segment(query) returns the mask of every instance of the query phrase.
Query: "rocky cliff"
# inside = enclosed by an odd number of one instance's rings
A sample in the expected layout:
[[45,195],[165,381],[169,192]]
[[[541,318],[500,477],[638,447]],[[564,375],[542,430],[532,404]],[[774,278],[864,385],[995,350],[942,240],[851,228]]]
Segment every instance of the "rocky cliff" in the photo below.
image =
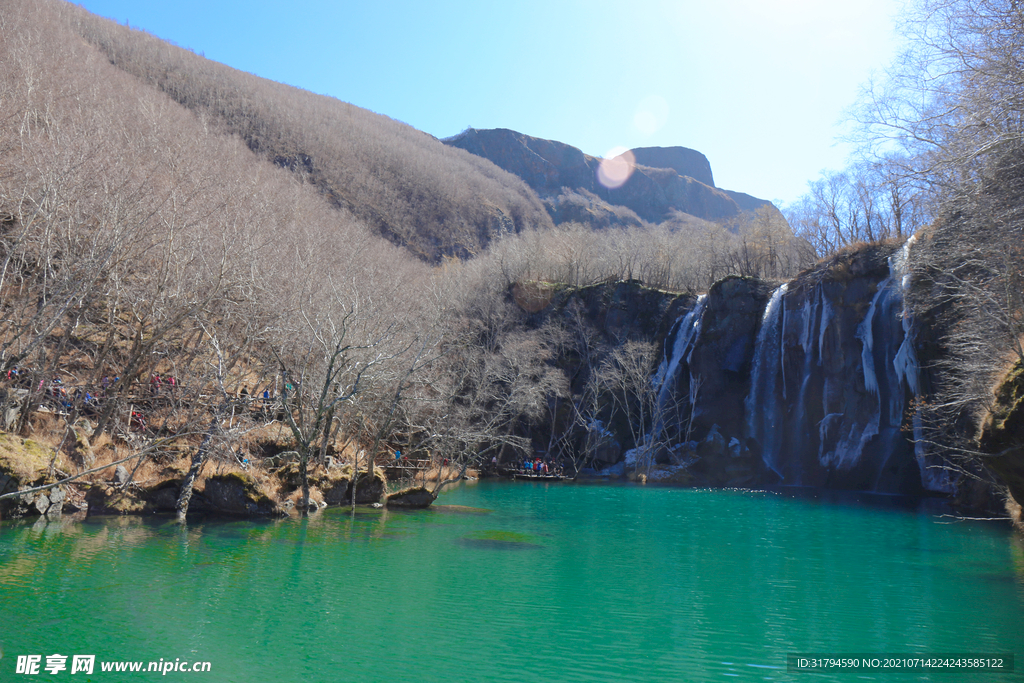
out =
[[638,165],[651,168],[670,169],[676,172],[680,176],[689,177],[709,187],[715,187],[711,166],[709,161],[705,155],[698,151],[680,146],[672,147],[651,147],[635,148],[630,151]]
[[1024,363],[1018,362],[1013,366],[1000,383],[995,392],[995,401],[983,423],[978,438],[978,449],[988,454],[981,459],[1005,484],[1009,493],[1008,511],[1019,529],[1024,530],[1024,517],[1021,506],[1024,501]]
[[[630,152],[635,160],[631,175],[621,187],[610,189],[598,182],[596,173],[602,160],[564,143],[532,137],[507,129],[480,130],[469,129],[443,142],[488,159],[501,168],[520,177],[543,198],[548,200],[567,190],[592,196],[611,205],[625,207],[647,222],[663,222],[677,211],[708,220],[726,219],[771,203],[743,194],[715,188],[710,163],[702,153],[682,147],[658,148],[638,148]],[[561,218],[548,201],[549,212],[556,221]]]
[[[955,487],[945,468],[922,448],[914,399],[928,382],[917,360],[916,345],[931,332],[916,325],[904,305],[907,247],[876,245],[842,253],[785,283],[775,285],[750,278],[726,278],[698,299],[645,289],[637,283],[619,283],[561,295],[546,306],[534,306],[535,315],[559,316],[576,306],[600,333],[594,336],[600,354],[627,337],[654,341],[664,354],[652,380],[658,403],[639,439],[623,415],[606,400],[575,426],[545,424],[537,434],[571,433],[566,440],[576,452],[590,450],[597,468],[626,462],[627,468],[648,461],[658,466],[684,468],[696,483],[721,486],[776,485],[808,486],[899,494],[953,494]],[[574,402],[581,406],[585,372],[578,357],[561,359],[573,377]],[[594,447],[596,429],[601,446]]]

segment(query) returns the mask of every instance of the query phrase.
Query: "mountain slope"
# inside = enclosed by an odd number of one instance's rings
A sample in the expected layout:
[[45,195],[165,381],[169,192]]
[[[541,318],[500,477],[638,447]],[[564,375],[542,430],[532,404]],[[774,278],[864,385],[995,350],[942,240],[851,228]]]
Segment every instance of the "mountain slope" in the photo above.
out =
[[521,180],[478,157],[453,148],[412,127],[333,98],[315,94],[248,74],[209,60],[151,36],[79,10],[76,27],[81,36],[104,53],[110,62],[190,109],[214,127],[239,136],[251,150],[282,167],[288,168],[316,187],[336,206],[344,207],[394,242],[400,244],[433,263],[446,254],[468,255],[480,252],[495,234],[552,225],[538,198]]

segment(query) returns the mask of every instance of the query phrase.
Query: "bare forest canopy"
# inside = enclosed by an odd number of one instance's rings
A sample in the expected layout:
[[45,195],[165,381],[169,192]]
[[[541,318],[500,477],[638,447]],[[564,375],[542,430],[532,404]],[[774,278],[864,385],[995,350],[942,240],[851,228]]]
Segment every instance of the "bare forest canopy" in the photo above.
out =
[[325,195],[334,206],[346,209],[377,232],[431,262],[453,255],[463,257],[480,253],[496,235],[552,224],[536,196],[517,178],[474,156],[444,145],[436,139],[405,124],[327,96],[318,95],[227,67],[147,34],[83,12],[76,13],[72,28],[116,66],[195,113],[212,130],[238,136],[247,147],[264,159],[292,171]]

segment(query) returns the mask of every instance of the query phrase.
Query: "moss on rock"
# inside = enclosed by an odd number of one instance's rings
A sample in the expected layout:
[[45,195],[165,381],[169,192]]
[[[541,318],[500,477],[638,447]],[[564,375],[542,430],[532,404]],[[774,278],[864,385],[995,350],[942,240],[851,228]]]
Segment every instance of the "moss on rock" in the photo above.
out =
[[1024,362],[1018,361],[1005,376],[995,391],[995,402],[984,419],[978,438],[979,450],[987,454],[981,457],[985,463],[1008,488],[1010,497],[1008,506],[1012,512],[1017,510],[1016,523],[1020,524],[1019,511],[1021,507],[1014,502],[1024,500]]
[[[0,495],[20,490],[54,483],[57,479],[49,473],[52,450],[46,446],[30,439],[24,439],[5,433],[0,435]],[[11,498],[0,501],[0,516],[5,518],[47,514],[60,514],[66,495],[64,489],[59,487],[15,498]]]
[[0,474],[4,474],[14,477],[24,486],[35,486],[53,482],[48,473],[50,460],[53,450],[31,439],[23,439],[10,434],[0,434]]

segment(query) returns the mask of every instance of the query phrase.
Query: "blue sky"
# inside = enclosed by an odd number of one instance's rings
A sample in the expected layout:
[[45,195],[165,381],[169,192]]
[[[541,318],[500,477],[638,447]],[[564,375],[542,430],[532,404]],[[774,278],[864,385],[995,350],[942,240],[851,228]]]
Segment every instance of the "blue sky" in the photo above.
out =
[[84,0],[85,9],[151,33],[236,68],[330,96],[381,113],[442,138],[468,128],[510,128],[529,135],[562,141],[599,157],[618,147],[683,145],[708,155],[717,185],[785,203],[796,199],[823,168],[841,168],[850,150],[836,143],[844,110],[852,104],[862,83],[890,62],[897,46],[892,26],[901,0],[700,0],[525,0],[502,4],[463,0],[439,0],[433,3],[398,0],[361,1],[301,0],[286,3],[227,0]]

